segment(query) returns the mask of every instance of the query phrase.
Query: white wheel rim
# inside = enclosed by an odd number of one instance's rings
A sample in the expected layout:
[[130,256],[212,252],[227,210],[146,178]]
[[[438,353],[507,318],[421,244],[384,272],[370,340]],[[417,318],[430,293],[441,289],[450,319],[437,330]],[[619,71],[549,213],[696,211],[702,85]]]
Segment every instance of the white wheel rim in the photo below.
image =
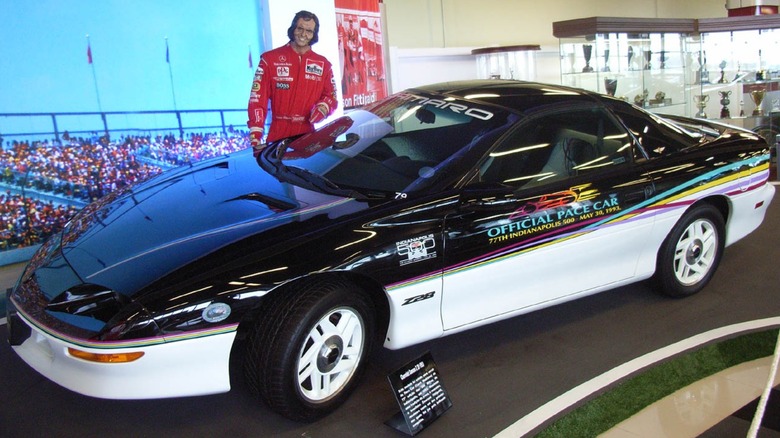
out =
[[364,323],[359,314],[353,309],[344,307],[332,310],[318,321],[310,331],[299,353],[297,371],[297,386],[302,395],[307,399],[314,402],[320,402],[325,401],[339,393],[350,380],[360,362],[364,346]]
[[711,269],[716,258],[718,247],[718,236],[714,225],[706,220],[700,219],[691,223],[685,230],[676,245],[674,260],[674,270],[676,277],[680,283],[686,286],[694,285],[703,279]]

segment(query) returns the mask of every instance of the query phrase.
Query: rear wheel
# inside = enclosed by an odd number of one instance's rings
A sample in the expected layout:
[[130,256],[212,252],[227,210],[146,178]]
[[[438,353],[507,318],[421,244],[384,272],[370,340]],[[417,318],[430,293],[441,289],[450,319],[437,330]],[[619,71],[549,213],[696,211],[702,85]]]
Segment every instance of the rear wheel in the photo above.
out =
[[275,411],[295,421],[313,421],[334,410],[345,401],[356,385],[373,344],[374,328],[374,317],[370,300],[349,283],[330,278],[302,285],[298,291],[279,291],[279,296],[272,302],[269,311],[250,333],[245,370],[250,386]]
[[705,204],[694,207],[686,212],[670,233],[659,251],[655,277],[656,283],[661,291],[669,296],[680,297],[691,295],[699,291],[709,282],[718,266],[724,249],[725,229],[723,217],[719,211],[712,205]]

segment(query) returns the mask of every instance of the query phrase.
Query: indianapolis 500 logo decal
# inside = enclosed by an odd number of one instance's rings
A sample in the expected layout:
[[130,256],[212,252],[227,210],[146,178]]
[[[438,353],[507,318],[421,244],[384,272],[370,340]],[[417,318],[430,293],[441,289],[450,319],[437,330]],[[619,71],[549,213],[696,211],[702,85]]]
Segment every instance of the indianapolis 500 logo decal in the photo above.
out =
[[405,256],[407,257],[399,262],[401,266],[426,260],[437,257],[436,251],[432,251],[435,247],[435,241],[433,233],[428,235],[409,239],[398,242],[396,244],[398,255]]

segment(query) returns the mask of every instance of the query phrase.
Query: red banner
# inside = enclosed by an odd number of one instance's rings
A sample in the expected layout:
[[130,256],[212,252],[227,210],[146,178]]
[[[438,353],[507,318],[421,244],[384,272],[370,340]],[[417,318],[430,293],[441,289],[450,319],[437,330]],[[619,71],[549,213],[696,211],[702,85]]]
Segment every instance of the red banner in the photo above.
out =
[[379,0],[335,0],[336,16],[339,47],[339,53],[342,69],[342,88],[345,109],[358,107],[386,97],[387,92],[384,69],[383,46],[381,19],[379,9]]

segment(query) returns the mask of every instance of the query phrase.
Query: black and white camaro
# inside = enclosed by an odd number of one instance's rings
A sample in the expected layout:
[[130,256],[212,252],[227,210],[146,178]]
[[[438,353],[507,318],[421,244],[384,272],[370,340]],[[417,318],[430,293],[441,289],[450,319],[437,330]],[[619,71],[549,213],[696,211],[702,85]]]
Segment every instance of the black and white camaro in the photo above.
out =
[[534,83],[491,80],[439,84],[407,90],[338,118],[311,134],[270,144],[256,159],[249,150],[173,170],[99,200],[81,211],[60,234],[41,247],[9,295],[9,340],[20,357],[46,377],[76,392],[103,398],[155,398],[216,393],[230,390],[230,354],[240,352],[249,385],[276,411],[295,420],[311,421],[336,408],[351,393],[373,347],[401,348],[641,280],[651,279],[659,290],[674,297],[697,293],[711,279],[725,248],[759,227],[775,191],[768,181],[770,156],[767,142],[752,132],[700,120],[654,116],[621,100],[571,88]]

